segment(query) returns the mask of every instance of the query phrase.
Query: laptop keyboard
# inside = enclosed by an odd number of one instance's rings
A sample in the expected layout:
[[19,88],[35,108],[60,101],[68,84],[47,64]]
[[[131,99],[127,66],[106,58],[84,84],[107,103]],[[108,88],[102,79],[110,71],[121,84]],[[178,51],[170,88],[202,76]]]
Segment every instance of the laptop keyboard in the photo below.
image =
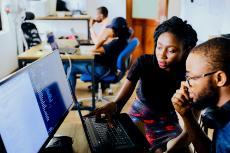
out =
[[92,146],[96,145],[94,142],[98,141],[97,142],[99,143],[97,145],[107,145],[107,148],[109,144],[112,148],[118,149],[129,148],[130,148],[134,146],[133,142],[131,140],[127,134],[118,120],[113,120],[114,124],[114,127],[110,128],[111,127],[108,127],[107,123],[98,123],[96,122],[94,117],[88,117],[84,119],[89,133],[89,135],[95,135],[93,136],[89,136],[93,139],[98,139],[100,140],[90,140],[94,145]]
[[114,120],[115,127],[111,128],[108,128],[108,132],[107,133],[108,135],[111,139],[112,143],[114,146],[127,145],[132,145],[132,142],[124,130],[122,126],[119,121]]

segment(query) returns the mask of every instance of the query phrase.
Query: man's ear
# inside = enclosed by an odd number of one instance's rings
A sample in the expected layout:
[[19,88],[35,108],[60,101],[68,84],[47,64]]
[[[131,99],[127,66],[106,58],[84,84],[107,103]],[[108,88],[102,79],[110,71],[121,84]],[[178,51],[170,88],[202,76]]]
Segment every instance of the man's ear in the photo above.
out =
[[215,75],[215,79],[217,86],[221,87],[222,86],[226,85],[226,84],[228,80],[227,74],[225,72],[221,71],[217,71]]

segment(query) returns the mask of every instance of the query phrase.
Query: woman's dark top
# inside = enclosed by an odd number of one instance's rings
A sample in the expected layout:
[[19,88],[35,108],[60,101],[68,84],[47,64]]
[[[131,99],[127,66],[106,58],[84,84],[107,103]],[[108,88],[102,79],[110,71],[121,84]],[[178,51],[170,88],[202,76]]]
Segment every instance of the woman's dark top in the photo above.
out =
[[119,55],[127,45],[127,40],[123,39],[115,39],[110,42],[110,43],[103,45],[104,50],[104,54],[95,56],[95,62],[102,65],[110,68],[110,70],[115,71],[116,69],[116,65],[117,59]]
[[132,82],[136,84],[139,79],[140,81],[136,91],[138,97],[140,101],[147,105],[151,110],[157,114],[166,115],[170,112],[174,110],[171,100],[171,99],[173,95],[180,86],[181,81],[184,79],[184,68],[178,67],[174,70],[170,72],[168,72],[164,70],[159,68],[155,55],[144,55],[140,57],[137,60],[131,67],[128,74],[127,79]]

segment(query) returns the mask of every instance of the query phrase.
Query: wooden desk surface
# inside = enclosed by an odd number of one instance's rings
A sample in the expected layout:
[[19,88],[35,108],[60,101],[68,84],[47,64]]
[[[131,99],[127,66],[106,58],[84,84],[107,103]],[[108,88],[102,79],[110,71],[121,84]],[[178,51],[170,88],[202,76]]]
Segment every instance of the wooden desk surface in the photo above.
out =
[[[69,113],[57,131],[55,135],[56,136],[67,136],[72,137],[73,141],[73,147],[74,153],[90,153],[90,149],[84,132],[82,124],[80,120],[80,119],[79,115],[77,111],[70,111]],[[85,111],[82,111],[83,114],[87,114],[89,112]]]
[[78,16],[66,16],[62,17],[54,16],[38,17],[34,19],[38,20],[89,20],[90,18],[90,16],[88,15],[80,15]]
[[[43,43],[36,46],[35,46],[24,52],[19,55],[18,54],[18,59],[21,60],[36,60],[51,53],[52,51],[46,48],[45,47],[46,43]],[[80,53],[71,55],[67,55],[61,54],[61,58],[64,60],[68,60],[68,56],[72,60],[93,60],[95,56],[95,55],[88,51],[94,46],[81,46],[80,49]],[[68,40],[67,41],[68,43]]]

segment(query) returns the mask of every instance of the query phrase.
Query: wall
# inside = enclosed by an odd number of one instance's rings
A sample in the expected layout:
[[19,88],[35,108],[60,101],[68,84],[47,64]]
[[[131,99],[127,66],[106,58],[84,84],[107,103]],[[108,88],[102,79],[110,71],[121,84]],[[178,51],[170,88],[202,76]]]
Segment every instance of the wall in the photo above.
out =
[[87,11],[90,16],[95,16],[96,12],[96,8],[101,7],[99,6],[104,6],[108,8],[109,12],[109,18],[111,18],[112,20],[112,18],[120,16],[126,18],[126,0],[87,0]]
[[208,39],[212,36],[214,36],[222,34],[230,33],[230,21],[229,19],[230,15],[230,11],[229,7],[230,5],[230,1],[228,0],[221,0],[223,1],[215,0],[194,0],[193,3],[189,0],[169,0],[169,5],[168,16],[169,18],[173,16],[178,16],[189,22],[197,32],[198,36],[198,43],[200,43],[207,40]]
[[[14,22],[14,15],[12,14],[8,14],[8,15],[3,11],[1,11],[2,17],[3,31],[0,32],[0,44],[1,42],[0,52],[1,56],[0,57],[0,79],[7,75],[16,69],[17,69],[18,66],[17,61],[17,53],[16,36]],[[0,0],[0,3],[4,5],[7,0]],[[2,10],[3,10],[2,6],[1,9]]]
[[225,0],[219,1],[220,0],[215,0],[209,1],[211,0],[195,0],[192,4],[190,0],[183,0],[181,4],[181,17],[185,19],[190,23],[192,23],[193,27],[194,27],[198,34],[199,43],[200,43],[207,40],[210,36],[222,34],[226,33],[230,33],[230,22],[229,18],[230,16],[230,12],[229,5],[230,7],[230,2],[229,0]]
[[168,18],[171,18],[173,16],[180,16],[181,14],[181,1],[184,1],[182,0],[168,0]]

